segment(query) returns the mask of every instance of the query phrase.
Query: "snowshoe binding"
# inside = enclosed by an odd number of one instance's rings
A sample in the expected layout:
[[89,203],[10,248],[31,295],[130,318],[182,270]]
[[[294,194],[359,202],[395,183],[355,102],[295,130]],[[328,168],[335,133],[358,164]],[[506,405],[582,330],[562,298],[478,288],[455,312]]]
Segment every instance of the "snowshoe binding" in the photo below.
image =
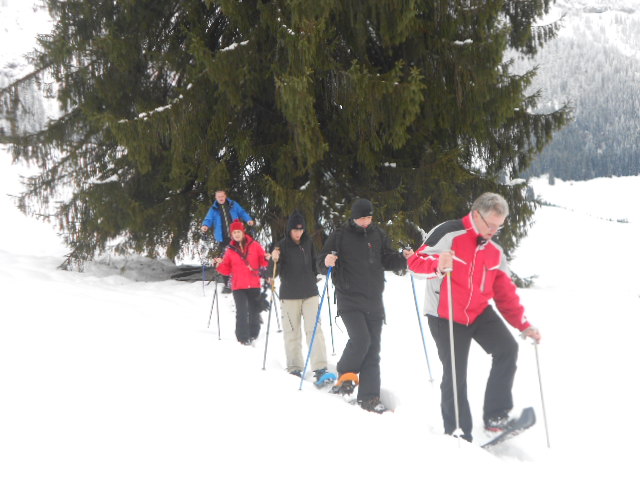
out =
[[503,415],[490,418],[485,421],[485,430],[495,433],[499,433],[503,431],[508,427],[510,420],[509,415]]
[[531,406],[523,410],[520,416],[508,420],[502,429],[494,438],[482,445],[482,448],[490,448],[500,444],[512,438],[517,436],[531,427],[536,424],[536,418],[534,410]]
[[314,379],[315,377],[314,385],[319,388],[333,384],[337,379],[337,375],[331,372],[328,372],[326,368],[322,368],[314,371]]
[[341,375],[338,379],[335,385],[331,388],[331,393],[335,394],[346,395],[351,395],[355,389],[359,382],[358,375],[352,372],[348,372]]

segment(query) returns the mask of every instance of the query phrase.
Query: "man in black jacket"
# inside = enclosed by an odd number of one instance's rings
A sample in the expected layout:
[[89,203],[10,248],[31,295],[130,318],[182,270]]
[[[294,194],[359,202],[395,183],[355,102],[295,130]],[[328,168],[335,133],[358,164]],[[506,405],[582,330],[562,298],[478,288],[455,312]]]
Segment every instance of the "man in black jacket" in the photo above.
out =
[[[279,292],[282,313],[287,370],[294,375],[301,376],[304,365],[301,346],[301,316],[303,319],[307,345],[310,344],[315,325],[319,302],[317,283],[316,256],[312,241],[306,233],[304,216],[295,211],[289,219],[286,236],[275,247],[272,253],[272,262],[277,263],[276,274],[280,276],[281,283]],[[322,330],[318,324],[311,354],[310,363],[317,381],[327,372],[326,346]]]
[[348,331],[349,339],[337,367],[340,376],[332,391],[341,394],[351,394],[359,384],[357,399],[363,409],[378,413],[384,412],[387,408],[380,402],[380,355],[381,335],[385,314],[382,295],[384,288],[384,270],[404,270],[407,265],[406,259],[414,253],[410,249],[401,253],[393,250],[388,236],[378,225],[372,224],[373,206],[368,199],[357,199],[352,206],[351,219],[335,231],[327,240],[317,262],[320,272],[325,273],[333,266],[332,277],[336,289],[338,310]]

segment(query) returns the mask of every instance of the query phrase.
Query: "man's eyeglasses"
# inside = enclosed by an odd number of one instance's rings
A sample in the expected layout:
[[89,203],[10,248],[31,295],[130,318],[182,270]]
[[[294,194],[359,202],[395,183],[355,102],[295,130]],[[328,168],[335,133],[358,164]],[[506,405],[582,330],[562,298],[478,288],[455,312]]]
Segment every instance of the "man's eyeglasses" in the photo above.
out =
[[476,210],[476,211],[482,220],[490,231],[492,230],[496,232],[496,233],[502,230],[503,229],[503,225],[499,225],[499,226],[489,224],[486,220],[482,215],[479,210]]

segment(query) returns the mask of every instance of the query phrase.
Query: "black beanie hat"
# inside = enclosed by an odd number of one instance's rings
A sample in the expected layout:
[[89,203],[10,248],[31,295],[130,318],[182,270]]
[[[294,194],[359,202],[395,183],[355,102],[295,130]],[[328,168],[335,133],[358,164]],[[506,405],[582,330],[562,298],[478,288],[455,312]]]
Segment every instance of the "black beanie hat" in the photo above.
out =
[[289,218],[287,226],[289,231],[293,229],[304,229],[306,228],[304,216],[298,211],[294,211]]
[[351,218],[354,219],[360,218],[362,217],[373,216],[373,207],[372,202],[364,198],[360,198],[355,200],[352,206],[352,211]]

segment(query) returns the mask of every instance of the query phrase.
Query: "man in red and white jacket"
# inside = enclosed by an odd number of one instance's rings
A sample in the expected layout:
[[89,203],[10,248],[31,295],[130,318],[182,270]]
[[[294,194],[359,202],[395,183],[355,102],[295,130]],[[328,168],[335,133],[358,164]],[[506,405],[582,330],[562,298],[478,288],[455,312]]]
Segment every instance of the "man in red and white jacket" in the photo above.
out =
[[517,343],[498,314],[490,304],[492,299],[501,315],[524,336],[540,342],[540,332],[527,321],[508,268],[503,251],[491,238],[499,232],[509,212],[507,203],[503,197],[494,193],[485,193],[473,202],[470,214],[461,219],[444,222],[430,231],[424,245],[408,261],[409,270],[426,276],[425,313],[443,365],[443,376],[441,386],[441,407],[446,434],[457,434],[450,347],[449,312],[449,294],[445,275],[450,271],[453,311],[453,327],[459,424],[464,440],[472,441],[472,421],[467,395],[466,379],[468,358],[471,341],[475,341],[494,358],[485,393],[483,417],[486,429],[498,432],[505,427],[513,402],[511,391],[515,374],[518,349]]

